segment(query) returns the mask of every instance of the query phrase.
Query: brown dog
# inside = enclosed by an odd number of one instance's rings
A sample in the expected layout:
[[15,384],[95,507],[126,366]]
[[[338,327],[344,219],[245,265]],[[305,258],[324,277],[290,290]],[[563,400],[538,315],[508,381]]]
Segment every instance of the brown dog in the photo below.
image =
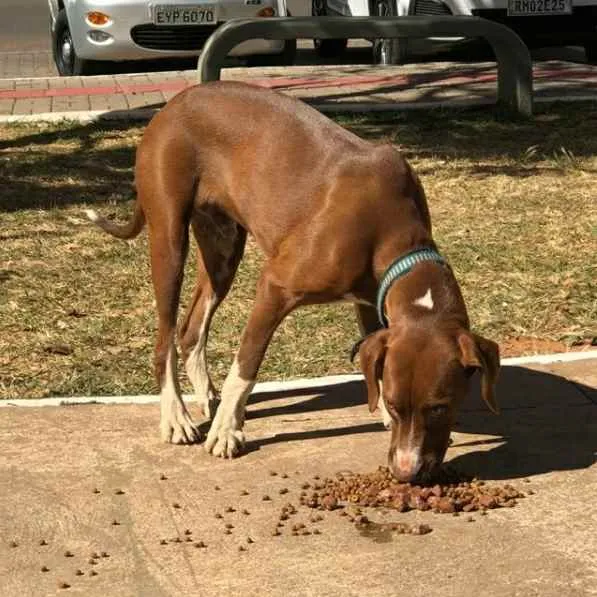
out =
[[[161,431],[164,441],[187,443],[201,439],[181,398],[177,377],[176,328],[180,291],[191,226],[198,245],[198,279],[191,304],[178,332],[184,363],[205,414],[216,404],[217,396],[207,371],[205,349],[211,318],[230,287],[250,232],[267,258],[257,286],[255,303],[228,376],[205,445],[208,453],[231,458],[242,448],[245,406],[270,339],[283,318],[298,306],[335,301],[354,301],[362,333],[370,335],[360,345],[360,358],[372,412],[381,400],[391,418],[392,436],[388,465],[399,479],[409,479],[442,463],[456,408],[467,392],[469,375],[477,368],[482,372],[482,396],[492,410],[498,410],[493,393],[500,363],[497,345],[471,333],[465,305],[451,269],[435,251],[428,208],[420,182],[400,153],[392,146],[367,143],[304,104],[283,95],[239,83],[217,82],[191,88],[173,98],[148,126],[136,154],[137,201],[132,221],[123,227],[104,219],[89,209],[88,216],[111,235],[127,239],[136,236],[147,222],[158,320],[155,368],[161,391]],[[379,329],[376,299],[382,323],[390,322],[388,329]]]

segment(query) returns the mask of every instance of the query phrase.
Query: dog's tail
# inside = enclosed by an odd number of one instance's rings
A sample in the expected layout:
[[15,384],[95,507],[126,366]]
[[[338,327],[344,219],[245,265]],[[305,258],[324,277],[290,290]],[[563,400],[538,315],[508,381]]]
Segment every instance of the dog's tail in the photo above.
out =
[[85,212],[88,218],[95,224],[114,237],[127,240],[134,238],[139,235],[145,224],[145,217],[140,205],[137,201],[132,219],[127,224],[118,224],[101,216],[94,209],[86,209]]

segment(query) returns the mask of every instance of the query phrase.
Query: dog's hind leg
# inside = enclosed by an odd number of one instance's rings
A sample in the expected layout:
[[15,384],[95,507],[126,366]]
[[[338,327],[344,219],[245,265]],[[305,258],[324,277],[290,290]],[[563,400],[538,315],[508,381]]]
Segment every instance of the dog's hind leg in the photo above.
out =
[[243,254],[246,237],[246,231],[222,212],[213,208],[206,207],[195,212],[192,218],[192,227],[198,245],[197,258],[197,281],[191,302],[179,331],[179,339],[186,370],[195,392],[199,404],[205,416],[213,417],[218,406],[218,396],[208,372],[206,353],[206,346],[211,320],[217,308],[227,295]]

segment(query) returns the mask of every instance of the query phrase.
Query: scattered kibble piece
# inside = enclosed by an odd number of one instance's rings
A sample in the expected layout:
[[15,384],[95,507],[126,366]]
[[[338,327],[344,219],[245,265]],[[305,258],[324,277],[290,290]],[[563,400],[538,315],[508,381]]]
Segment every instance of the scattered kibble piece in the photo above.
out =
[[69,557],[74,557],[74,554],[70,551],[68,550],[64,552],[64,557],[71,558]]
[[82,570],[78,569],[75,571],[75,575],[77,576],[81,576],[85,574],[84,573]]
[[226,530],[225,528],[224,534],[228,534],[228,535],[232,533],[232,532],[228,527]]
[[92,490],[92,491],[94,494],[98,494],[101,493],[99,489],[97,487]]
[[102,551],[100,555],[101,555],[102,558],[108,558],[109,556],[109,555],[106,551]]
[[279,494],[282,495],[287,494],[289,492],[288,488],[282,488],[279,490]]
[[271,501],[271,497],[269,495],[265,495],[262,497],[262,501]]
[[221,488],[217,485],[213,488],[217,491],[219,491]]
[[172,507],[176,509],[180,509],[181,507],[179,503],[175,502],[173,504],[172,502]]
[[168,543],[169,542],[165,539],[161,539],[160,541],[160,545],[167,545]]
[[46,540],[45,539],[41,539],[39,542],[39,545],[42,546],[47,546],[48,544]]
[[63,581],[59,581],[58,583],[58,587],[61,589],[66,589],[70,588],[70,585],[67,583]]
[[233,529],[234,527],[234,525],[230,523],[226,523],[225,528],[229,529]]
[[270,476],[277,476],[278,473],[277,472],[272,470],[272,471],[269,472]]
[[120,522],[116,520],[113,520],[111,524],[114,526],[119,526],[120,524]]
[[118,495],[122,495],[126,493],[121,489],[117,489],[116,491],[115,489],[115,494]]
[[247,543],[252,544],[254,543],[254,540],[250,537],[247,538]]
[[95,559],[91,558],[88,561],[89,564],[92,565],[92,566],[97,564],[97,561]]
[[231,507],[233,506],[228,506],[225,511],[227,513],[232,513],[236,512],[235,508]]
[[206,548],[207,546],[203,541],[199,541],[194,543],[194,547],[199,548]]
[[41,567],[41,572],[48,572],[49,570],[49,568],[45,565]]
[[185,529],[184,534],[187,535],[191,535],[192,533],[193,532],[189,529]]
[[250,515],[250,513],[247,509],[243,509],[242,512],[243,515]]
[[18,542],[14,540],[12,542],[11,540],[10,546],[11,548],[15,548],[18,547]]
[[246,496],[250,494],[249,493],[247,490],[242,490],[240,495],[242,496]]
[[98,574],[97,571],[92,569],[91,571],[90,569],[89,575],[92,576],[96,576]]
[[160,480],[166,480],[168,479],[166,475],[162,473],[160,476]]

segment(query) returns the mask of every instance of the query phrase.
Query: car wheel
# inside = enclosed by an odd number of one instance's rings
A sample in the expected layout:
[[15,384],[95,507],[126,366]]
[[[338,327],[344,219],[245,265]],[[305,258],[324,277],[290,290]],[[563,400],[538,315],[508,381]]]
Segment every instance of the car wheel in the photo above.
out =
[[[337,39],[313,39],[315,53],[322,58],[334,58],[342,55],[346,49],[348,40],[346,39],[339,38]],[[326,0],[312,0],[312,16],[327,16],[327,9]]]
[[597,39],[593,41],[585,43],[584,48],[587,62],[594,65],[597,64]]
[[61,9],[57,16],[53,38],[53,56],[58,71],[61,76],[74,76],[96,74],[100,74],[102,62],[85,60],[77,56],[74,46],[65,9]]
[[[395,38],[382,38],[376,39],[373,43],[373,60],[374,64],[383,65],[392,65],[404,63],[406,59],[406,46],[403,40]],[[371,14],[381,17],[390,17],[396,15],[395,0],[373,0],[373,4]]]

